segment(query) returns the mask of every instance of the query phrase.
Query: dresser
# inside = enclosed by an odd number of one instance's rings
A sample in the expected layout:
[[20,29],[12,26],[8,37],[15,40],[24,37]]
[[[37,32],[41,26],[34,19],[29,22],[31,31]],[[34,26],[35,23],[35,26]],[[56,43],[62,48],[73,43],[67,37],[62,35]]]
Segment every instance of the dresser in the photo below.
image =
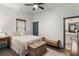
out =
[[11,42],[11,37],[10,36],[7,36],[0,38],[0,45],[5,45],[7,47],[5,48],[10,48]]

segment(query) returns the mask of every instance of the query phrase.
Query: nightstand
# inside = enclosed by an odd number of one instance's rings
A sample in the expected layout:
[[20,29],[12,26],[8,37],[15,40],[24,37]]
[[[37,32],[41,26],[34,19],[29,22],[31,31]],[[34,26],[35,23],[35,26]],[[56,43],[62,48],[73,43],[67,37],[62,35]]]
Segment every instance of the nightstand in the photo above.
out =
[[0,38],[0,48],[5,48],[3,47],[10,48],[11,42],[11,37],[9,36],[5,36],[7,37]]

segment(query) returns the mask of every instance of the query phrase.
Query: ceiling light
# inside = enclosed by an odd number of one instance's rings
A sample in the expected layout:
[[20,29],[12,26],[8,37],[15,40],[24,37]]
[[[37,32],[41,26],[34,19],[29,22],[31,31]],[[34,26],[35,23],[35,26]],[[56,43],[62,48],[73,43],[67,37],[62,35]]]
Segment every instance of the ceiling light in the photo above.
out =
[[34,8],[38,8],[38,5],[34,5]]

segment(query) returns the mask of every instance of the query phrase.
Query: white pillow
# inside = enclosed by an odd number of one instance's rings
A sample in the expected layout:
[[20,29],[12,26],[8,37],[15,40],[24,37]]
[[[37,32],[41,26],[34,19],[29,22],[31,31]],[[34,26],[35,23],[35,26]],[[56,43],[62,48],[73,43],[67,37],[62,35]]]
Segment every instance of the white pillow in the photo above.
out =
[[20,32],[16,31],[17,32],[14,32],[10,35],[16,36],[20,36]]
[[20,32],[20,35],[23,36],[23,35],[27,35],[27,33],[25,32]]
[[3,32],[0,32],[0,36],[1,38],[7,36],[7,34]]

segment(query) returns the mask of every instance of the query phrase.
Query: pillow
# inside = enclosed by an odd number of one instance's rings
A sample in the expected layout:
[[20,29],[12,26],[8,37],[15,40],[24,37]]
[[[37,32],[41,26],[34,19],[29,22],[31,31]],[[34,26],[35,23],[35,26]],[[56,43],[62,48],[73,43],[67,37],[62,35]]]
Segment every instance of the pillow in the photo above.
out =
[[16,36],[20,36],[20,32],[16,31],[17,32],[14,32],[10,35]]
[[20,32],[20,35],[23,36],[23,35],[27,35],[27,33],[25,32]]
[[14,32],[10,35],[16,36],[20,36],[27,35],[27,33],[25,32],[21,32],[17,31],[15,32]]
[[7,34],[3,32],[0,32],[0,36],[1,38],[7,36]]

